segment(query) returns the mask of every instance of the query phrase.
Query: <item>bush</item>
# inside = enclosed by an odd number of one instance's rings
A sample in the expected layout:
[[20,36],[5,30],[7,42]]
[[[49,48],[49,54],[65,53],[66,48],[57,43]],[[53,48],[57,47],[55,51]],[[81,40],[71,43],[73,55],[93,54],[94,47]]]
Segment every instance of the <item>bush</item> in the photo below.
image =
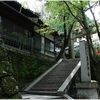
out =
[[93,80],[97,80],[100,86],[100,55],[96,55],[95,59],[94,60],[94,64],[92,61],[90,62],[91,68],[91,75]]
[[79,58],[80,56],[79,47],[78,47],[74,50],[75,58]]
[[8,54],[11,58],[12,67],[14,72],[14,76],[18,83],[20,89],[22,89],[29,84],[31,83],[29,82],[31,82],[42,74],[54,64],[54,62],[50,61],[47,60],[42,58],[43,59],[39,58],[38,58],[28,55],[21,54],[13,51],[8,51]]

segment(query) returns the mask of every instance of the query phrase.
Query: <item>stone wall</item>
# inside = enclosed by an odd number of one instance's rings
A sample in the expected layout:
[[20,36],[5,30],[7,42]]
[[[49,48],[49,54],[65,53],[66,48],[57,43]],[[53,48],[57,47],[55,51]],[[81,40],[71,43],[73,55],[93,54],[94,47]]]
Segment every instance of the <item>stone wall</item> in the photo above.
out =
[[13,74],[12,66],[10,62],[10,56],[9,58],[6,51],[3,47],[3,42],[1,38],[0,39],[0,99],[21,99],[22,98],[20,94],[19,95],[19,91],[16,80],[14,79]]

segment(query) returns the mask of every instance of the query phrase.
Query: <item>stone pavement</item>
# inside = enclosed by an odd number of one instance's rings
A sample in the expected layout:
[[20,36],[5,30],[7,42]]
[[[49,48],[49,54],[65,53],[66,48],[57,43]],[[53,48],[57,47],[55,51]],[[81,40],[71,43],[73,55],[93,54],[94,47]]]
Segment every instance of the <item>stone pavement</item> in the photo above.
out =
[[44,95],[40,95],[28,94],[22,94],[22,98],[25,99],[42,99],[40,100],[44,99],[42,100],[47,99],[62,99],[64,98],[60,96],[56,96]]

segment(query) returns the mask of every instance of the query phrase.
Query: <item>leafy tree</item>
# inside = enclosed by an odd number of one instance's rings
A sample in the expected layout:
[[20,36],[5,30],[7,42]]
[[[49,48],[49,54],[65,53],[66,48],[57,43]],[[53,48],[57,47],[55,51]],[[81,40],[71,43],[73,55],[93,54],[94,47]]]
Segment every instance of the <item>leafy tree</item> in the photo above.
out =
[[[59,60],[63,54],[65,49],[68,44],[70,37],[73,26],[75,22],[75,21],[72,16],[68,11],[66,8],[66,5],[62,2],[54,1],[56,2],[50,1],[49,1],[45,4],[47,12],[50,14],[49,18],[45,23],[49,24],[51,27],[57,29],[55,30],[59,32],[59,33],[63,32],[64,34],[64,41],[63,41],[61,50],[56,60]],[[68,17],[72,17],[72,20],[68,20],[71,19]]]
[[[91,6],[90,3],[92,2],[88,1],[58,1],[60,0],[51,2],[53,1],[48,1],[46,4],[47,9],[49,12],[51,16],[49,18],[49,25],[51,25],[54,29],[54,26],[56,30],[62,31],[63,29],[64,32],[64,27],[62,30],[62,27],[61,28],[60,30],[59,26],[63,26],[64,26],[64,24],[65,22],[67,26],[66,28],[67,32],[70,26],[71,28],[72,23],[75,22],[75,24],[73,25],[78,25],[76,23],[76,22],[80,24],[81,25],[81,29],[84,29],[84,31],[87,41],[89,50],[90,58],[92,62],[93,65],[95,65],[98,63],[93,59],[96,59],[95,50],[94,50],[92,41],[91,37],[91,33],[95,32],[94,31],[98,33],[99,38],[100,38],[100,34],[98,24],[98,22],[97,22],[93,12],[92,9],[95,5],[99,3],[99,1],[94,1]],[[89,20],[86,15],[85,12],[88,10],[90,10],[93,16],[94,20],[94,22]],[[66,18],[64,22],[63,20],[63,16],[60,16],[62,15],[66,16]],[[63,45],[61,51],[59,54],[59,58],[61,57],[60,54],[62,51],[63,53]],[[95,67],[91,68],[93,69],[95,73],[96,73],[96,71]],[[90,26],[91,27],[94,29],[95,26],[96,29],[95,30],[91,30]],[[67,42],[69,38],[68,35],[68,33],[66,36],[68,37]],[[57,20],[58,22],[56,25]],[[74,30],[75,28],[75,26],[74,26]],[[96,75],[97,74],[94,75],[97,77]]]
[[[87,41],[89,50],[90,58],[91,59],[93,64],[95,65],[96,63],[94,59],[93,60],[93,56],[95,59],[96,58],[95,53],[93,46],[93,45],[90,34],[91,34],[91,29],[90,31],[89,24],[88,25],[87,21],[86,17],[85,12],[87,9],[91,9],[91,7],[88,1],[83,1],[85,2],[81,1],[79,2],[77,1],[73,3],[69,2],[63,1],[66,5],[67,9],[68,9],[75,19],[77,19],[77,20],[83,28],[85,30],[86,36]],[[74,11],[74,14],[72,8],[75,8],[80,11],[77,12],[80,12],[80,16],[77,16],[77,13],[76,15]],[[93,69],[95,73],[96,71],[96,70],[93,66],[92,70]],[[89,5],[89,8],[87,8],[87,5]],[[92,53],[93,55],[92,57]],[[96,77],[96,74],[95,75]]]
[[[85,14],[86,11],[90,9],[94,6],[94,4],[98,3],[99,2],[94,2],[94,3],[91,7],[89,4],[89,1],[83,1],[85,2],[81,1],[61,1],[57,0],[59,1],[49,1],[46,3],[47,11],[49,11],[50,14],[49,21],[48,20],[50,26],[51,25],[54,29],[54,26],[56,30],[60,32],[63,31],[64,31],[64,33],[65,33],[64,29],[65,31],[66,28],[67,32],[72,23],[77,21],[82,27],[85,31],[86,35],[86,37],[88,44],[90,55],[91,58],[92,56],[92,51],[95,58],[95,53],[93,47],[91,37],[90,35],[91,33],[89,21],[87,18],[87,16]],[[65,28],[66,27],[62,27],[60,26],[64,26],[64,22],[67,27]],[[63,19],[64,15],[66,19],[65,18],[65,23]],[[67,34],[68,35],[64,34],[65,37],[64,38],[67,36],[69,35]],[[54,24],[55,23],[57,24]],[[63,46],[62,47],[63,49]]]

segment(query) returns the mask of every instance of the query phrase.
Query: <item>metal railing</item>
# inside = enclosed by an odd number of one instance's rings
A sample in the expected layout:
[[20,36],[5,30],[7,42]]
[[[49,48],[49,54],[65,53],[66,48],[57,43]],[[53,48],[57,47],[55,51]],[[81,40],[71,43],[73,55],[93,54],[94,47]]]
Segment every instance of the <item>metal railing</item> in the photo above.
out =
[[31,49],[31,43],[28,41],[22,40],[24,41],[16,39],[5,35],[1,35],[3,39],[4,43],[4,44],[15,47],[15,48],[28,50],[29,52]]
[[[25,51],[29,52],[29,54],[32,54],[33,52],[33,56],[34,55],[38,56],[37,55],[41,57],[47,56],[45,57],[49,59],[50,58],[56,59],[55,58],[55,53],[45,49],[46,48],[41,48],[43,46],[39,46],[35,44],[33,44],[33,47],[30,39],[26,39],[22,38],[24,39],[19,39],[15,38],[2,34],[1,35],[2,37],[5,45],[7,45],[13,47],[22,51],[22,50]],[[37,38],[35,38],[35,41],[41,41]],[[40,45],[44,45],[44,47],[47,45],[41,43]],[[42,51],[44,52],[41,52]]]

